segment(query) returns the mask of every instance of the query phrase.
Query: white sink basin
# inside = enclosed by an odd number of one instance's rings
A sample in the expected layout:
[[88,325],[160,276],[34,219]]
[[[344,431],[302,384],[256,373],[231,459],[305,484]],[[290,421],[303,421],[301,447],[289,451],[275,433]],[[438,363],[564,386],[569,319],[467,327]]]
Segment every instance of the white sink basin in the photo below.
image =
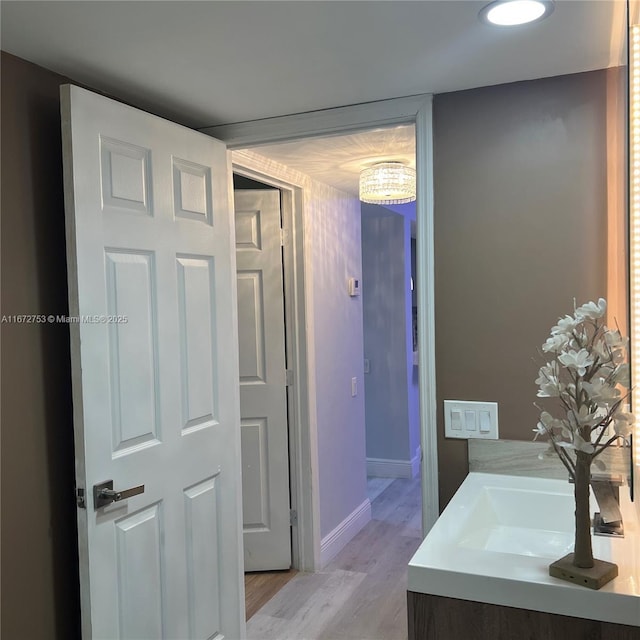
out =
[[512,553],[529,556],[556,559],[571,552],[573,544],[573,498],[571,494],[563,494],[539,491],[525,491],[515,488],[484,486],[480,492],[478,498],[460,532],[457,542],[460,547],[472,549],[482,549],[499,553]]

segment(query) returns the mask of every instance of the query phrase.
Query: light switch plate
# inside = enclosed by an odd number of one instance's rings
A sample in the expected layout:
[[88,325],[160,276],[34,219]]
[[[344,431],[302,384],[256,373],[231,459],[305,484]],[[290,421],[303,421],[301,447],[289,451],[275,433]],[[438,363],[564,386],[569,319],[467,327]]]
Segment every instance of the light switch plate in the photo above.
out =
[[474,438],[479,439],[498,439],[499,435],[498,428],[498,406],[496,402],[488,402],[444,400],[445,428],[445,437],[451,438],[464,439]]

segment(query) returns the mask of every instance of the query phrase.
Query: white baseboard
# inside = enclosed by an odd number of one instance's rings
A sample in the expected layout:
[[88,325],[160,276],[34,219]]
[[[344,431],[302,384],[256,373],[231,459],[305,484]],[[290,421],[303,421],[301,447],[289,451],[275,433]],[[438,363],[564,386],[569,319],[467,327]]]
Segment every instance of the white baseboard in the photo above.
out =
[[322,568],[343,549],[371,519],[371,504],[368,498],[359,506],[325,537],[321,541],[321,551],[320,564]]
[[375,477],[400,478],[417,478],[420,472],[421,454],[421,448],[419,445],[412,460],[400,460],[371,458],[367,458],[367,475]]

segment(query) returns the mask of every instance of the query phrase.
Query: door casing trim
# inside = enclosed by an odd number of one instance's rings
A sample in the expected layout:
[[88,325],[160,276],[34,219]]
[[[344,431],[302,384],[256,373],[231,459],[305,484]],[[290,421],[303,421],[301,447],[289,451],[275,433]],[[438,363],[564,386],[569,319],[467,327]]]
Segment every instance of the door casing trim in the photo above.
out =
[[306,277],[310,272],[305,251],[304,216],[305,197],[310,184],[309,177],[271,161],[246,148],[310,137],[335,135],[398,124],[415,124],[417,182],[416,229],[419,367],[420,428],[423,463],[421,467],[423,536],[427,534],[439,515],[436,382],[435,371],[435,314],[433,146],[432,94],[408,97],[208,128],[199,130],[225,142],[232,150],[233,172],[281,189],[283,196],[284,225],[290,224],[289,246],[285,248],[285,296],[293,307],[287,313],[288,346],[293,347],[290,356],[294,371],[294,383],[290,401],[290,438],[292,506],[298,513],[298,524],[293,526],[292,551],[294,567],[306,572],[320,569],[320,537],[315,379],[315,354],[312,340],[313,304],[311,287],[306,287]]

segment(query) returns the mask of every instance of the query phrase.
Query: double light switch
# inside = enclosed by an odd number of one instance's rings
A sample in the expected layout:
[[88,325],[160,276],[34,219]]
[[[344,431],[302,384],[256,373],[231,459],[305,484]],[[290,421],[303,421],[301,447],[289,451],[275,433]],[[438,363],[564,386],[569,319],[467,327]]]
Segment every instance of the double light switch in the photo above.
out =
[[498,439],[497,403],[489,402],[454,401],[444,400],[445,412],[445,436],[462,439],[473,438]]

